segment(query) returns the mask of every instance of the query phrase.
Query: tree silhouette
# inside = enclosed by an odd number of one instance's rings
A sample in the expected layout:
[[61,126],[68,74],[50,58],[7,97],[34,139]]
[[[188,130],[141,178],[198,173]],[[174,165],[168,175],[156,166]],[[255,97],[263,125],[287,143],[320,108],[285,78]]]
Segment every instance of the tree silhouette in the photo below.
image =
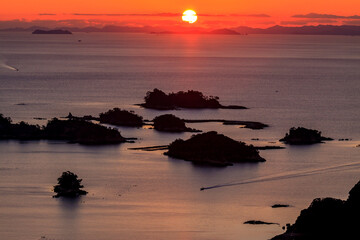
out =
[[81,183],[82,179],[78,179],[77,175],[69,171],[65,172],[63,172],[61,176],[57,179],[59,184],[54,186],[54,192],[58,194],[53,196],[57,198],[62,196],[65,197],[77,197],[80,195],[85,195],[88,193],[80,188],[84,187]]

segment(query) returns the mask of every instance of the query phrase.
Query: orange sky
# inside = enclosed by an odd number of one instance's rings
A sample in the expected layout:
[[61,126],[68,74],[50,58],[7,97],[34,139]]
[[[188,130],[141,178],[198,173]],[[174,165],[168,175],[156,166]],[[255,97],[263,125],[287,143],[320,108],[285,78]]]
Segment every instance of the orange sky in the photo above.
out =
[[[8,0],[3,0],[0,9],[0,29],[7,25],[6,21],[21,20],[18,24],[35,20],[39,23],[49,20],[63,20],[59,24],[70,24],[82,26],[89,25],[114,24],[138,26],[144,25],[167,26],[183,24],[180,17],[175,15],[189,8],[194,9],[199,15],[197,26],[212,28],[237,26],[244,25],[255,27],[265,27],[277,24],[283,25],[350,24],[360,25],[360,0],[250,0],[150,0],[95,0]],[[312,15],[293,17],[295,15],[305,15],[310,13],[327,14],[329,15]],[[160,13],[173,13],[169,16],[157,15]]]

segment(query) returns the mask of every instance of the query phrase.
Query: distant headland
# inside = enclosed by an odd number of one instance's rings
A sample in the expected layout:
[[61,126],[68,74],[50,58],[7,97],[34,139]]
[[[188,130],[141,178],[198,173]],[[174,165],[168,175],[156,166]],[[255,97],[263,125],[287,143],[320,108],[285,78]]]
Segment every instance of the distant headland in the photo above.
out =
[[217,29],[210,31],[188,30],[190,31],[155,31],[149,33],[153,34],[206,34],[225,35],[243,35],[241,33],[231,29],[223,28],[225,29]]
[[[83,32],[90,33],[94,32],[113,33],[142,33],[165,34],[204,34],[227,35],[236,35],[261,34],[283,34],[306,35],[339,35],[360,36],[360,26],[352,25],[328,25],[306,26],[290,27],[277,25],[266,28],[257,28],[242,26],[228,28],[214,29],[199,28],[193,29],[189,29],[185,31],[178,31],[166,30],[159,28],[150,26],[138,27],[109,25],[102,27],[85,27],[81,28],[77,27],[67,27],[67,31],[72,32]],[[28,28],[22,27],[0,29],[0,31],[9,32],[35,31],[38,30],[44,32],[48,32],[61,30],[61,28],[56,28],[52,30],[45,27],[37,26],[33,26]],[[41,34],[51,34],[51,33],[38,33]],[[59,33],[52,33],[55,34]]]

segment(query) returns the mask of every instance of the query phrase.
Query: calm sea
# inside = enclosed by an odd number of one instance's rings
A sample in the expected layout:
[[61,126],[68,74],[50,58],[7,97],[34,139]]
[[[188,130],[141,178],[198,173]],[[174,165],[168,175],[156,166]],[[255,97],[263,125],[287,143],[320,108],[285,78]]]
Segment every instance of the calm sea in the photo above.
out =
[[[235,139],[256,145],[283,145],[277,141],[293,126],[302,126],[322,131],[324,136],[333,137],[335,141],[309,146],[286,146],[286,149],[261,151],[260,155],[268,160],[263,164],[241,164],[225,168],[198,167],[184,161],[168,158],[160,152],[142,152],[127,149],[133,147],[169,144],[173,139],[190,137],[191,133],[177,134],[160,133],[150,129],[118,128],[124,137],[138,137],[137,142],[111,146],[92,147],[53,141],[0,141],[0,238],[9,240],[48,239],[62,240],[129,239],[222,239],[226,240],[241,239],[264,240],[284,231],[280,228],[287,223],[293,223],[301,210],[309,205],[313,198],[329,196],[346,199],[350,189],[360,178],[360,126],[360,37],[336,36],[250,35],[246,36],[178,35],[77,33],[70,35],[32,35],[28,33],[0,33],[0,113],[12,118],[14,122],[23,121],[44,125],[47,121],[34,119],[66,116],[70,112],[74,115],[96,115],[114,107],[132,110],[148,119],[168,112],[187,119],[218,119],[258,121],[271,125],[263,130],[252,130],[212,123],[192,124],[188,126],[206,131],[215,130]],[[142,109],[133,104],[142,102],[146,92],[158,87],[166,92],[194,89],[209,95],[219,96],[222,105],[246,105],[249,110],[194,110],[158,111]],[[52,187],[62,172],[68,170],[78,173],[89,194],[76,201],[53,199]],[[258,220],[279,223],[279,225],[259,226],[243,225],[246,220]],[[290,204],[289,208],[274,209],[270,206],[277,203]],[[205,191],[199,188],[215,185],[224,186]],[[345,137],[351,141],[337,141]]]

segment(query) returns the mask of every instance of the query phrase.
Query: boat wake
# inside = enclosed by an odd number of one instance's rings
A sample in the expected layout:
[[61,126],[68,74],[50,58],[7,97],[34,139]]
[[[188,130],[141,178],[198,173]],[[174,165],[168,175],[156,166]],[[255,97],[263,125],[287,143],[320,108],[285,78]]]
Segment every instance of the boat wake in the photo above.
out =
[[1,67],[11,70],[15,71],[19,71],[19,69],[11,66],[4,63],[0,63],[0,67]]
[[19,69],[14,67],[7,64],[7,58],[5,56],[1,55],[0,56],[0,68],[4,68],[14,71],[19,71]]
[[330,167],[313,169],[300,171],[293,171],[282,173],[267,176],[256,178],[249,179],[237,182],[232,182],[205,187],[200,188],[201,191],[224,187],[228,187],[247,184],[264,182],[275,181],[294,178],[302,177],[333,172],[336,172],[350,170],[358,168],[360,168],[360,162],[354,162],[356,163],[351,163],[339,165],[331,166]]

